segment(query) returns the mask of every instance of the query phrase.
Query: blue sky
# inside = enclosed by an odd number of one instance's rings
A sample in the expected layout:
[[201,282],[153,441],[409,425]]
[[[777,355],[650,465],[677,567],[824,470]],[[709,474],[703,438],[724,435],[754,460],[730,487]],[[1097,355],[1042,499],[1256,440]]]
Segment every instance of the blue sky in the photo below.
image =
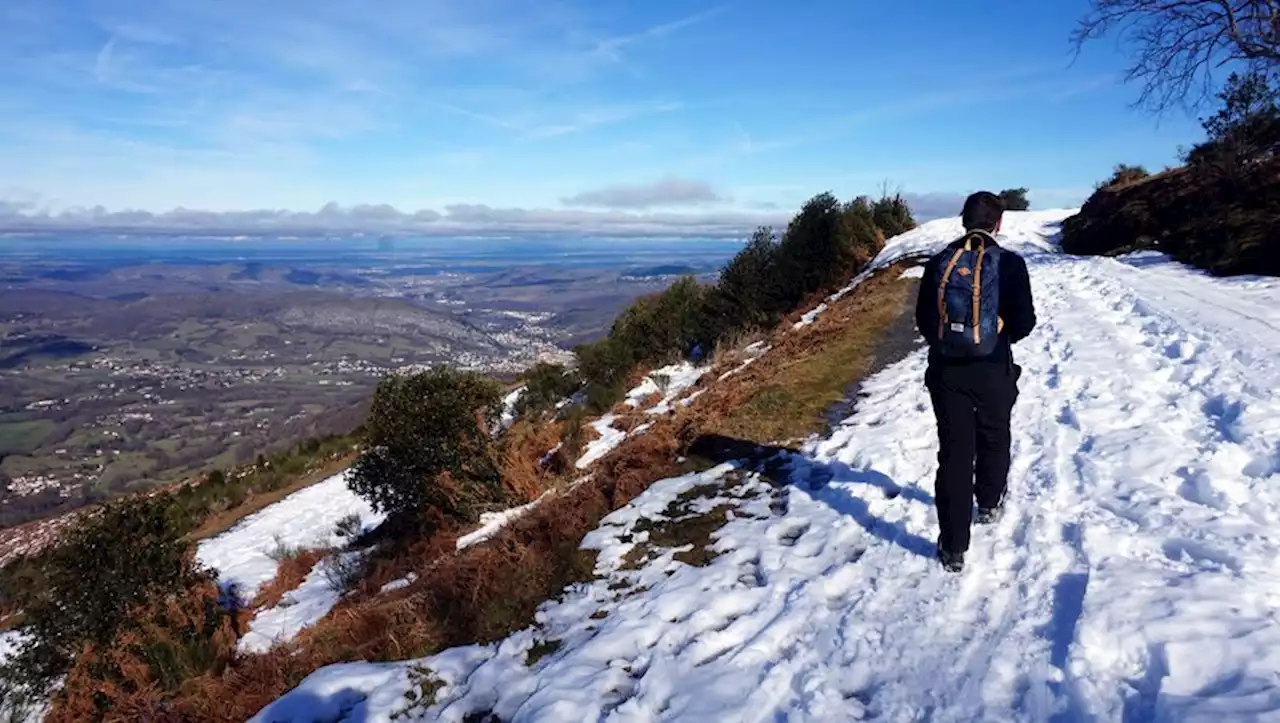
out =
[[452,232],[512,227],[599,233],[610,228],[715,234],[784,218],[812,194],[829,189],[844,197],[875,192],[885,182],[912,195],[925,216],[953,211],[959,195],[978,188],[1028,187],[1038,208],[1078,204],[1117,161],[1162,167],[1200,133],[1196,121],[1176,115],[1158,120],[1129,108],[1139,89],[1121,82],[1125,62],[1109,39],[1090,47],[1073,65],[1067,37],[1085,1],[944,0],[895,2],[741,0],[737,2],[494,0],[5,0],[0,5],[0,211],[71,225],[160,217],[183,224],[245,227],[289,223],[360,227],[405,218]]

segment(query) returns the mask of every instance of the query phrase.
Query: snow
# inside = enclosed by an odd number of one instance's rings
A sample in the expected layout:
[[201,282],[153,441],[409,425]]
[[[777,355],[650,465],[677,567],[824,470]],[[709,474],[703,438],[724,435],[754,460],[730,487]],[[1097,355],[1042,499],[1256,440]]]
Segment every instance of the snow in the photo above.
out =
[[[687,390],[696,384],[709,370],[711,366],[696,366],[688,362],[663,367],[653,371],[643,379],[641,383],[627,393],[626,403],[632,407],[639,407],[645,399],[660,392],[664,396],[656,405],[647,411],[650,414],[662,414],[671,411],[671,404]],[[664,377],[668,380],[664,389],[656,380],[660,377]]]
[[508,429],[515,421],[516,415],[515,409],[517,404],[524,393],[526,388],[521,386],[507,394],[502,401],[502,409],[500,419],[500,429]]
[[625,432],[615,429],[612,425],[616,418],[614,414],[607,414],[589,424],[598,433],[599,437],[589,442],[582,456],[577,461],[575,466],[579,469],[584,469],[603,457],[619,445],[628,436]]
[[[1078,209],[1056,209],[1039,211],[1009,212],[1004,214],[1001,229],[996,235],[997,242],[1002,246],[1023,254],[1055,252],[1059,249],[1056,233],[1062,221],[1078,212]],[[965,234],[961,220],[959,216],[925,223],[908,232],[891,237],[871,265],[872,269],[884,268],[904,258],[929,256]]]
[[[334,588],[328,578],[327,570],[335,564],[335,557],[331,556],[320,561],[309,573],[299,587],[285,594],[276,606],[259,612],[250,624],[250,628],[238,642],[238,652],[243,653],[258,653],[267,651],[277,643],[292,640],[301,630],[318,622],[337,604],[341,597],[341,591]],[[346,561],[363,556],[367,551],[352,551],[335,553]]]
[[336,522],[351,514],[359,515],[366,529],[380,524],[384,516],[374,512],[367,502],[349,490],[345,471],[288,496],[282,500],[244,519],[233,528],[215,537],[201,541],[197,548],[197,558],[203,563],[217,569],[223,589],[234,586],[243,600],[251,600],[261,586],[274,578],[278,565],[270,555],[281,544],[293,547],[315,548],[340,546],[343,541],[335,532]]
[[[10,723],[40,723],[45,717],[48,711],[48,702],[43,702],[30,706],[19,707],[12,701],[6,700],[4,696],[0,694],[0,719]],[[0,632],[0,664],[4,663],[19,652],[20,647],[24,641],[24,635],[21,631],[11,630]],[[54,686],[61,686],[61,680]]]
[[924,266],[914,266],[905,270],[899,275],[898,279],[918,279],[923,278],[924,270]]
[[812,324],[821,314],[827,310],[828,304],[824,302],[820,304],[811,310],[803,314],[800,320],[793,325],[793,329],[798,329]]
[[[457,722],[488,711],[504,721],[829,720],[1040,721],[1280,720],[1280,393],[1280,279],[1217,280],[1149,253],[1117,259],[1068,257],[1053,252],[1055,224],[1067,212],[1010,215],[1009,233],[1026,252],[1041,326],[1014,350],[1022,369],[1008,507],[998,524],[976,528],[964,573],[946,574],[932,557],[937,528],[932,492],[937,450],[930,401],[922,382],[927,356],[920,350],[864,382],[856,410],[829,435],[784,456],[789,484],[775,485],[731,465],[660,482],[608,517],[583,545],[600,551],[596,578],[542,605],[532,626],[494,644],[458,647],[413,662],[335,665],[316,672],[254,720],[309,721],[320,715],[379,723],[404,710],[416,671],[429,671],[442,685],[432,706],[411,711],[421,719]],[[711,537],[715,558],[696,568],[660,551],[637,567],[628,552],[650,540],[639,521],[659,521],[682,498],[693,512],[723,509],[727,523]],[[914,241],[889,245],[886,255],[923,254],[953,238],[948,220],[920,228]],[[535,643],[555,640],[560,646],[532,665],[526,658]]]
[[23,636],[19,631],[10,631],[0,632],[0,663],[2,663],[17,653],[23,640]]
[[380,588],[379,593],[383,594],[408,587],[411,584],[416,581],[417,577],[415,573],[410,572],[405,576],[387,583]]
[[[696,366],[687,362],[655,369],[626,394],[625,401],[632,408],[639,408],[644,400],[655,394],[662,393],[664,397],[645,412],[652,415],[669,413],[673,409],[672,405],[710,370],[711,366]],[[647,423],[638,426],[629,434],[611,426],[618,418],[613,414],[607,414],[590,424],[600,434],[598,438],[589,442],[585,451],[575,464],[578,469],[584,469],[605,456],[630,436],[642,433],[653,425]],[[695,392],[688,398],[680,401],[687,407],[699,393]],[[656,381],[655,377],[667,377],[665,388]]]
[[507,525],[527,513],[539,504],[545,496],[545,492],[544,495],[524,505],[496,512],[490,512],[482,513],[480,519],[480,527],[473,531],[458,538],[456,544],[456,549],[460,550],[491,538]]

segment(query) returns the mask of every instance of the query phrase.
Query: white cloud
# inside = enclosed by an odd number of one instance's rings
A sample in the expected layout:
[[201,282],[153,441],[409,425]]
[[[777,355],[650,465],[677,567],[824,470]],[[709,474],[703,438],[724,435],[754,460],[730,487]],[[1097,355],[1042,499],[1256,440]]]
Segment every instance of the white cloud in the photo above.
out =
[[[8,201],[0,199],[0,233],[85,232],[234,235],[316,234],[372,233],[459,236],[471,235],[550,234],[596,236],[744,237],[760,225],[783,229],[796,209],[758,200],[748,205],[754,210],[727,210],[701,213],[643,210],[651,206],[671,205],[673,198],[690,197],[718,198],[704,182],[668,180],[647,186],[616,187],[579,195],[598,194],[601,209],[493,207],[485,204],[461,203],[448,205],[441,209],[400,210],[388,204],[361,204],[346,206],[330,201],[314,212],[265,209],[220,212],[182,208],[160,213],[134,209],[112,211],[99,206],[51,211],[30,194],[13,194]],[[918,222],[959,214],[965,194],[944,193],[904,194]]]
[[715,192],[708,182],[666,177],[652,183],[637,185],[617,185],[583,192],[561,200],[565,205],[622,209],[643,209],[666,206],[701,205],[728,200]]
[[593,236],[665,236],[742,237],[759,225],[781,226],[791,214],[728,211],[702,214],[674,213],[635,213],[618,210],[601,211],[533,208],[497,208],[482,204],[458,204],[447,206],[442,212],[430,209],[404,212],[385,204],[344,207],[332,202],[311,213],[264,209],[247,211],[212,212],[180,208],[160,214],[137,210],[111,211],[101,207],[76,208],[58,212],[43,210],[30,201],[0,202],[0,232],[17,233],[91,231],[124,233],[205,234],[220,235],[358,233],[449,235],[567,234]]

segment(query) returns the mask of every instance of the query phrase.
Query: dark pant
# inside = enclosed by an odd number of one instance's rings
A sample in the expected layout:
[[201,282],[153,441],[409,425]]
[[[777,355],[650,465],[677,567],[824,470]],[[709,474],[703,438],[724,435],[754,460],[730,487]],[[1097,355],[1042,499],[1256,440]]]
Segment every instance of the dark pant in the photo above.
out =
[[939,443],[939,469],[934,483],[940,530],[939,544],[948,552],[965,552],[969,546],[973,499],[982,508],[998,507],[1005,493],[1010,463],[1011,413],[1018,395],[1017,382],[1022,370],[1016,365],[980,362],[966,365],[931,366],[926,374],[926,384],[930,394],[937,422]]

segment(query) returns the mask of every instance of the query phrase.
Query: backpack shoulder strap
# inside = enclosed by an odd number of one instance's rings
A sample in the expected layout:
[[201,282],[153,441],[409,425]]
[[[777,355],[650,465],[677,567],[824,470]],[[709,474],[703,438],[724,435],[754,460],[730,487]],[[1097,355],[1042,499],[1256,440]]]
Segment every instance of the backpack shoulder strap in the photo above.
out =
[[961,256],[968,249],[968,240],[964,239],[964,243],[959,243],[941,275],[937,291],[937,298],[939,325],[939,337],[944,335],[948,317],[945,301],[945,292],[952,273]]
[[986,250],[986,241],[983,234],[972,234],[971,238],[977,238],[978,242],[977,257],[974,274],[972,297],[972,318],[974,319],[973,334],[975,344],[981,344],[981,325],[978,321],[980,317],[980,301],[982,281],[982,265]]

